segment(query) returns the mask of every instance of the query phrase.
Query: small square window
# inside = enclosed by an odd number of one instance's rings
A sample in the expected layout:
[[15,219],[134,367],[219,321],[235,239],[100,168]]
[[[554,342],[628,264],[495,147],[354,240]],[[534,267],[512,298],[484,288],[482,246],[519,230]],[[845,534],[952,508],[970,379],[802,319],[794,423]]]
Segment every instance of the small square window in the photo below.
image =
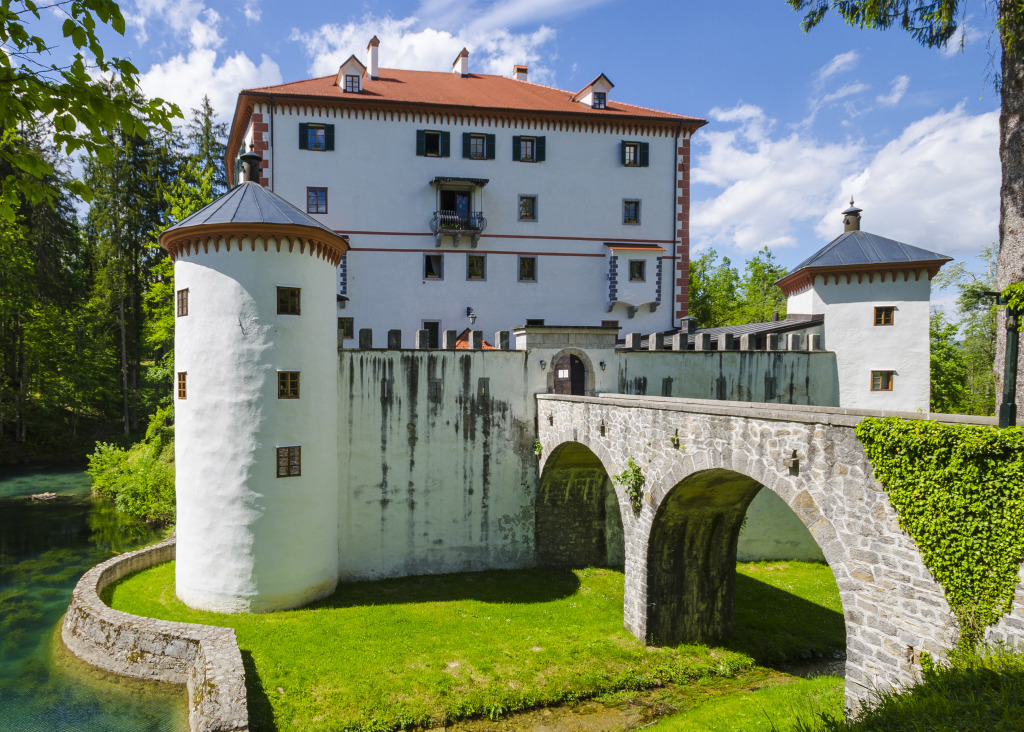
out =
[[279,287],[277,289],[277,310],[278,314],[291,315],[300,315],[300,297],[301,289],[294,287]]
[[297,477],[301,475],[301,446],[276,447],[277,459],[277,478]]
[[894,315],[895,307],[893,306],[874,307],[874,326],[890,326],[894,325]]
[[593,103],[592,105],[594,109],[604,109],[607,107],[607,103],[606,92],[593,92]]
[[518,281],[523,282],[537,282],[537,258],[533,256],[519,256]]
[[614,328],[619,329],[619,321],[615,320],[601,320],[601,327]]
[[645,281],[645,266],[646,262],[643,260],[629,260],[629,282],[641,282]]
[[340,331],[342,338],[349,339],[354,338],[354,319],[351,317],[338,317],[338,330]]
[[894,371],[871,371],[871,391],[893,391],[893,383]]
[[520,137],[520,161],[527,162],[534,162],[536,145],[536,139],[531,137]]
[[486,154],[486,137],[482,134],[472,134],[470,137],[470,157],[474,159],[484,159]]
[[345,75],[345,86],[344,91],[347,93],[358,93],[360,90],[360,77],[357,75]]
[[438,280],[443,279],[443,255],[439,254],[424,254],[424,266],[423,275],[424,279],[429,279]]
[[623,224],[640,224],[640,200],[624,200],[623,205]]
[[176,315],[179,317],[188,316],[188,289],[186,288],[176,291]]
[[300,372],[296,371],[280,371],[278,374],[278,399],[299,399],[299,392]]
[[467,280],[485,280],[486,270],[485,271],[486,261],[484,255],[467,255]]
[[441,133],[437,131],[427,131],[424,136],[425,146],[425,156],[440,156]]
[[320,214],[327,214],[327,187],[307,187],[307,213]]
[[521,221],[537,221],[537,196],[533,195],[519,195],[518,218]]
[[311,150],[322,151],[326,150],[326,129],[324,125],[309,124],[307,127],[307,149]]
[[177,398],[183,400],[187,398],[187,372],[177,372]]
[[540,327],[545,325],[545,319],[527,319],[525,325],[528,327]]
[[630,142],[623,144],[623,165],[630,167],[635,167],[639,165],[639,147],[638,143]]

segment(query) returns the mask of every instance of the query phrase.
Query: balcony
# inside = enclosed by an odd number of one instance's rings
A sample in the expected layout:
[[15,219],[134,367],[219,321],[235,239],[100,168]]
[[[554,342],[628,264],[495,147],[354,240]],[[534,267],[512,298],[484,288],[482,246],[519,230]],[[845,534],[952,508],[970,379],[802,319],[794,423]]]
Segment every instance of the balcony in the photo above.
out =
[[466,235],[470,236],[471,248],[476,248],[480,237],[487,225],[487,221],[481,212],[473,212],[461,215],[455,211],[449,210],[439,210],[434,212],[433,216],[430,222],[430,229],[435,239],[435,246],[440,246],[443,236],[452,236],[454,246],[458,247],[462,236]]

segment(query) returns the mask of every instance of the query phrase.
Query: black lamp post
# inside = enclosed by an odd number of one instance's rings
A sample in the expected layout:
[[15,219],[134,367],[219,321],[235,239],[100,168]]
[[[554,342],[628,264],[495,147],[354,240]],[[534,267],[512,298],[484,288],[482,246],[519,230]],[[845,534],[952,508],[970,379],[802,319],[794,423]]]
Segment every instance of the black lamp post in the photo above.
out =
[[[1018,336],[1021,313],[1019,309],[1006,306],[1006,342],[1002,399],[999,405],[998,414],[1000,428],[1016,426],[1017,408],[1015,401],[1018,365]],[[997,305],[1008,305],[1008,299],[1003,293],[987,292],[983,294],[995,297]]]

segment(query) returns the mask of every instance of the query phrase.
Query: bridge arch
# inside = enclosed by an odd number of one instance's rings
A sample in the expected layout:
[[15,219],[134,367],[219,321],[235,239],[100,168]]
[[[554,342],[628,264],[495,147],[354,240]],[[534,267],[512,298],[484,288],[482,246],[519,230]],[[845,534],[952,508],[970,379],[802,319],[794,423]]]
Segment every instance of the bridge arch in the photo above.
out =
[[624,561],[623,525],[618,497],[604,463],[592,450],[578,441],[568,441],[560,444],[546,459],[539,479],[535,507],[535,553],[538,566],[577,568],[591,566],[623,567]]

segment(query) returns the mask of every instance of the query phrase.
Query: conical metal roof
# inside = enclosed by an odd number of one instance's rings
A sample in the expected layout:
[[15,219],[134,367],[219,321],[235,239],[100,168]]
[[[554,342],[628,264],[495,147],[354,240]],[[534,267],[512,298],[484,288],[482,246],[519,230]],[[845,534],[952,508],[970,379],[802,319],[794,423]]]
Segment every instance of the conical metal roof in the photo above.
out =
[[795,267],[793,273],[808,267],[830,267],[856,265],[877,265],[918,262],[951,261],[951,257],[863,231],[845,232]]

